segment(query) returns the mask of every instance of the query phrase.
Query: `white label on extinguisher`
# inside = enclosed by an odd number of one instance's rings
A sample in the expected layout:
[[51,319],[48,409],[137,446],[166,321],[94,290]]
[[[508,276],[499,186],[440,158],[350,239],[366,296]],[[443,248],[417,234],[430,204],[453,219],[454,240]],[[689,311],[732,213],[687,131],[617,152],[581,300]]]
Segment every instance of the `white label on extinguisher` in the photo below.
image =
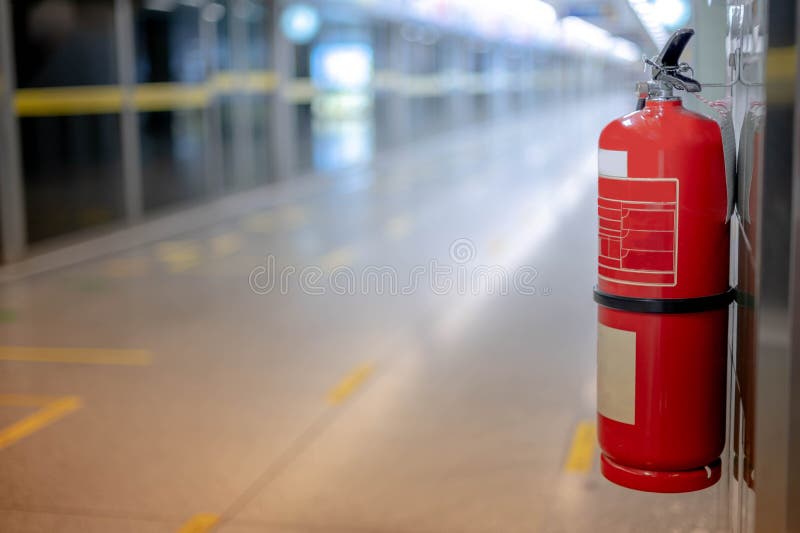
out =
[[635,424],[635,401],[636,391],[635,387],[636,365],[636,333],[609,327],[598,323],[597,392],[597,402],[598,412],[605,417],[626,424]]
[[628,152],[626,151],[599,149],[598,158],[598,169],[600,175],[620,177],[627,177],[628,173]]

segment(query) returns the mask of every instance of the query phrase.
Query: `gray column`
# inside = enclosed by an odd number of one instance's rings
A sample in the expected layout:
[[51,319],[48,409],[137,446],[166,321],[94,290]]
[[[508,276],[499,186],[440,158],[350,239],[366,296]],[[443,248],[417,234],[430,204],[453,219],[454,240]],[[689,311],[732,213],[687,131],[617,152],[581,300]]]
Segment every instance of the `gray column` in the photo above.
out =
[[[410,107],[407,94],[395,88],[388,95],[388,119],[389,137],[393,143],[401,142],[407,137],[410,126]],[[401,26],[393,23],[390,27],[389,60],[389,69],[401,80],[410,73],[409,67],[410,57],[410,44],[402,37]]]
[[120,118],[120,135],[122,146],[122,162],[125,214],[127,221],[132,222],[140,218],[142,213],[142,174],[140,136],[138,114],[134,106],[133,97],[136,86],[135,55],[135,45],[133,29],[133,14],[131,0],[115,0],[115,25],[118,80],[123,92],[123,105]]
[[800,182],[800,115],[798,111],[797,54],[798,10],[795,2],[775,0],[761,6],[768,31],[765,41],[766,49],[761,63],[765,78],[765,90],[750,96],[751,100],[765,96],[766,106],[762,150],[760,183],[756,182],[751,189],[757,196],[757,212],[752,215],[757,230],[754,262],[756,266],[755,307],[756,326],[754,475],[755,479],[755,533],[795,533],[800,531],[800,456],[800,316],[797,311],[800,300]]
[[[225,170],[222,150],[221,131],[221,113],[219,101],[212,93],[212,100],[204,111],[205,143],[205,166],[206,194],[212,197],[222,194]],[[218,46],[218,37],[217,24],[222,11],[213,2],[199,8],[199,32],[201,49],[206,66],[206,80],[213,80],[217,72],[218,67],[216,57]]]
[[15,261],[23,257],[26,249],[27,232],[26,228],[24,192],[21,167],[18,125],[14,109],[14,92],[16,88],[13,47],[11,5],[9,0],[0,0],[0,212],[2,229],[0,233],[2,240],[3,262]]
[[[449,75],[453,76],[460,81],[464,79],[464,74],[469,71],[467,50],[467,46],[461,38],[450,38],[447,44],[447,59],[448,63],[445,68]],[[448,111],[450,115],[450,123],[453,125],[461,125],[470,121],[471,115],[466,93],[463,86],[459,86],[452,89],[448,95]]]
[[[252,101],[248,93],[236,91],[233,97],[232,107],[233,130],[233,159],[230,171],[234,174],[237,184],[253,182],[254,174],[254,120],[252,110]],[[233,71],[238,74],[245,74],[249,69],[248,47],[247,6],[245,0],[233,0],[232,8],[228,14],[228,31]]]
[[274,0],[271,21],[272,47],[274,69],[278,78],[278,90],[273,100],[273,107],[271,115],[271,137],[277,177],[280,180],[291,178],[296,172],[298,139],[297,138],[297,120],[295,106],[288,98],[286,92],[295,77],[295,45],[285,38],[279,24],[280,16],[283,4],[282,0]]
[[[508,71],[505,47],[499,46],[491,50],[491,64],[490,69],[492,82],[491,105],[491,116],[493,119],[507,114],[509,106],[509,92],[506,78]],[[500,78],[504,78],[501,85]]]
[[[727,83],[728,63],[726,49],[726,38],[728,29],[725,23],[727,16],[727,7],[724,3],[714,2],[709,4],[706,0],[693,0],[692,5],[693,18],[691,26],[696,32],[690,43],[690,53],[685,53],[683,59],[691,64],[694,70],[694,77],[702,82],[709,83]],[[731,91],[727,88],[704,87],[702,93],[703,97],[709,99],[721,99]],[[685,107],[698,111],[704,109],[694,98],[684,98]]]
[[[542,67],[546,74],[537,71],[537,63],[534,51],[529,48],[523,49],[522,69],[524,80],[525,92],[522,97],[523,106],[527,109],[533,107],[543,95],[549,97],[553,90],[552,88],[555,81],[551,78],[557,73],[553,63],[548,63],[546,67]],[[536,80],[536,84],[530,84],[531,79]],[[547,84],[542,86],[542,83]]]

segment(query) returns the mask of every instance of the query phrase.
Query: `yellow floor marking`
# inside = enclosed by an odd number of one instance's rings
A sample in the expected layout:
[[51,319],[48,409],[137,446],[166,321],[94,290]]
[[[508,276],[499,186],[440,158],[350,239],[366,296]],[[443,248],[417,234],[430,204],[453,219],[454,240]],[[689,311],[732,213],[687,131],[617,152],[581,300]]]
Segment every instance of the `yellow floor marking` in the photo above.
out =
[[210,531],[219,521],[219,516],[211,513],[201,513],[194,516],[180,528],[179,533],[205,533]]
[[269,213],[260,213],[245,217],[241,223],[242,228],[253,233],[270,233],[274,228],[275,221],[273,215]]
[[576,426],[573,437],[570,450],[564,465],[565,472],[574,472],[585,473],[591,471],[596,441],[596,424],[592,421],[581,421]]
[[41,407],[60,398],[55,396],[34,395],[26,394],[0,394],[0,407]]
[[112,259],[106,262],[103,270],[106,275],[113,278],[126,278],[139,277],[147,274],[150,264],[147,258],[139,257],[131,257],[129,258],[120,258]]
[[[55,399],[51,399],[38,410],[25,418],[6,427],[0,430],[0,451],[23,438],[56,421],[81,407],[81,399],[75,396],[66,396]],[[29,401],[34,397],[28,397]],[[21,395],[18,399],[24,398]]]
[[212,251],[217,257],[224,257],[235,253],[242,249],[244,242],[241,235],[234,232],[219,235],[212,238],[210,242]]
[[322,268],[326,270],[332,270],[338,267],[344,266],[348,266],[353,262],[355,255],[351,247],[341,247],[326,254],[320,258],[319,263]]
[[332,404],[339,404],[343,402],[354,393],[363,382],[373,373],[375,368],[373,363],[367,362],[357,367],[332,389],[328,395],[328,401]]
[[411,218],[405,215],[401,215],[393,218],[388,221],[385,228],[385,231],[388,236],[395,239],[400,239],[406,237],[410,232],[413,224]]
[[137,366],[149,366],[152,362],[152,353],[146,350],[128,349],[71,348],[30,347],[20,346],[0,346],[0,361],[38,362],[106,365]]
[[280,210],[279,214],[283,222],[290,228],[296,228],[307,223],[308,218],[306,210],[301,207],[295,206],[290,206]]
[[200,261],[200,248],[196,243],[189,241],[160,242],[156,247],[156,257],[167,265],[168,270],[173,273],[179,273],[184,272],[198,265]]

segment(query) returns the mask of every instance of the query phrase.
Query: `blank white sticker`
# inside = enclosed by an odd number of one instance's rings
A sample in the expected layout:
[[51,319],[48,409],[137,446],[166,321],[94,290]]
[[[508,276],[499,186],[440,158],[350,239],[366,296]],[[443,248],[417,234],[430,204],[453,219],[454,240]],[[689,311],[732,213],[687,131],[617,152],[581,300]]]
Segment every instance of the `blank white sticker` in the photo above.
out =
[[615,177],[628,177],[628,151],[622,151],[599,149],[598,160],[598,167],[599,175]]
[[636,365],[636,332],[621,330],[598,324],[598,357],[597,392],[598,412],[607,418],[627,424],[635,424],[635,409],[636,391],[635,387]]

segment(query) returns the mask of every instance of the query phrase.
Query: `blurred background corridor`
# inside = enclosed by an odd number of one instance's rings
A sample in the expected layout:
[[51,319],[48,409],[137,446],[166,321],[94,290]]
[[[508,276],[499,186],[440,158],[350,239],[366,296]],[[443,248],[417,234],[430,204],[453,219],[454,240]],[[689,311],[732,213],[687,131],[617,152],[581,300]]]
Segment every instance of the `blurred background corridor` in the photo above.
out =
[[[734,409],[752,397],[732,368],[726,473],[720,484],[695,494],[661,495],[636,492],[607,483],[599,473],[595,420],[596,307],[590,296],[597,274],[597,137],[607,121],[635,110],[634,82],[642,78],[642,55],[655,55],[673,29],[691,24],[699,33],[687,58],[707,83],[706,98],[733,98],[749,111],[765,98],[761,87],[737,88],[729,54],[756,79],[765,68],[765,19],[787,19],[764,2],[703,0],[84,0],[0,1],[0,532],[312,532],[351,533],[540,532],[753,532],[757,512],[749,470],[752,419]],[[762,141],[763,123],[741,133],[746,112],[737,113],[737,135]]]

